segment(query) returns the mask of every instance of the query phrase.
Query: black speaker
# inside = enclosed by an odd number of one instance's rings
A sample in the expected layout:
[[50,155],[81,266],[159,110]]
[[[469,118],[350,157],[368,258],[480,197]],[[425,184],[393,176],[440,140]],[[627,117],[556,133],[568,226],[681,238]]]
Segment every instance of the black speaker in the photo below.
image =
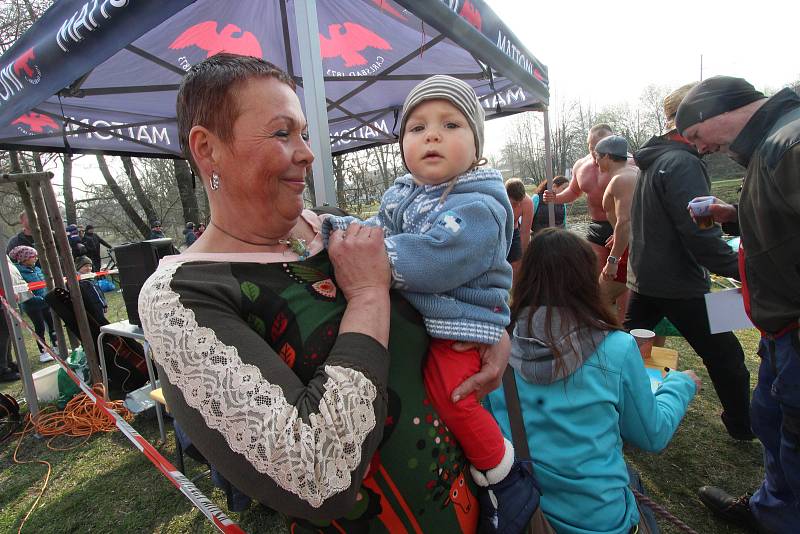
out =
[[138,299],[140,291],[145,281],[156,269],[159,261],[162,257],[178,253],[169,238],[148,240],[135,243],[129,243],[114,247],[114,254],[119,272],[120,283],[129,321],[132,324],[141,325],[138,310]]

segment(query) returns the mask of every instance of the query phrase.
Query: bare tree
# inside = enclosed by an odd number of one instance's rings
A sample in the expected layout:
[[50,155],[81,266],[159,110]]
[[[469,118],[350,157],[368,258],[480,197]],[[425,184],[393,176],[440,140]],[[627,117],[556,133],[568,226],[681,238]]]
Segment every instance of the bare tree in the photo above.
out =
[[98,154],[97,159],[99,168],[108,186],[117,202],[129,219],[138,230],[143,238],[147,238],[150,232],[149,224],[147,224],[129,201],[122,189],[111,174],[106,162],[104,156]]
[[159,218],[154,209],[152,204],[143,189],[140,181],[137,175],[135,167],[131,158],[127,156],[123,156],[122,158],[123,167],[127,175],[138,203],[144,211],[146,220],[151,223],[153,221]]

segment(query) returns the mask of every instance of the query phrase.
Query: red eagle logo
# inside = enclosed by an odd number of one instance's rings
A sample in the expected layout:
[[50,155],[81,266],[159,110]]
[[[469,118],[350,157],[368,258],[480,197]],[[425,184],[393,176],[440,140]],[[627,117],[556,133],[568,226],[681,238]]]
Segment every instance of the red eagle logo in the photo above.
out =
[[32,48],[23,53],[14,63],[13,69],[17,76],[21,76],[23,72],[32,78],[35,74],[34,67],[29,63],[35,59],[34,49]]
[[460,16],[477,29],[480,30],[482,29],[482,19],[480,13],[473,3],[467,0],[464,3],[460,12]]
[[401,20],[406,21],[408,18],[398,11],[393,6],[388,3],[388,0],[372,0],[372,2],[382,10],[396,17]]
[[263,58],[260,44],[253,33],[241,30],[238,26],[231,24],[225,25],[221,32],[217,32],[218,23],[214,21],[206,21],[190,27],[178,36],[169,48],[174,50],[194,46],[206,51],[208,58],[223,51],[234,54],[253,56]]
[[50,116],[32,112],[21,116],[14,120],[11,124],[24,124],[30,132],[37,133],[44,133],[46,127],[53,131],[59,130],[59,126]]
[[[392,48],[388,42],[372,31],[358,24],[349,22],[342,24],[331,24],[328,28],[330,38],[326,38],[323,34],[320,34],[320,45],[322,57],[327,59],[339,56],[345,61],[345,67],[351,67],[367,64],[367,59],[359,53],[369,47],[384,50],[391,50]],[[344,26],[344,32],[340,31]]]

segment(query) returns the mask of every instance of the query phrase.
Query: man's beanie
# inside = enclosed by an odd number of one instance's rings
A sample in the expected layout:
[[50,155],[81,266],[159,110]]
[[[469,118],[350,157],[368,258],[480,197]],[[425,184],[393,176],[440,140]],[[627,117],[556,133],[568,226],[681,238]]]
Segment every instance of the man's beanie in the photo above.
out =
[[76,270],[78,270],[82,267],[86,265],[93,265],[92,260],[86,256],[78,256],[80,257],[76,258],[75,263]]
[[763,93],[759,92],[748,82],[741,78],[725,76],[716,76],[702,81],[687,93],[679,107],[675,120],[676,127],[681,134],[691,126],[727,112],[740,108],[764,97]]
[[481,160],[484,137],[484,125],[485,113],[472,87],[462,80],[446,75],[434,75],[421,82],[410,91],[403,105],[399,139],[401,156],[405,165],[405,158],[403,152],[403,140],[407,120],[414,108],[421,103],[428,100],[443,99],[454,105],[465,117],[473,133],[476,151],[476,159]]
[[595,152],[600,155],[608,154],[617,157],[624,158],[628,158],[628,142],[624,137],[616,135],[610,135],[600,140],[595,147]]

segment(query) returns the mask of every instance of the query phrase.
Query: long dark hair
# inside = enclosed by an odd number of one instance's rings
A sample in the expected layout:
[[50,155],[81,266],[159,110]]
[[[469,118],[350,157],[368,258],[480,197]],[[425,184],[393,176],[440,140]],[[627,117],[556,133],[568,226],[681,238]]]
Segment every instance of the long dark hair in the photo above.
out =
[[552,308],[558,307],[563,331],[587,328],[603,330],[622,330],[617,317],[601,297],[595,255],[588,243],[582,238],[569,231],[558,228],[545,228],[534,235],[523,257],[519,272],[519,278],[513,282],[511,301],[511,325],[515,324],[523,309],[530,307],[528,330],[532,328],[533,311],[542,306],[546,306],[545,325],[545,342],[553,349],[557,364],[561,357],[556,348],[556,341],[552,327]]
[[[569,181],[566,177],[560,175],[553,178],[553,186],[559,186],[566,183]],[[538,184],[534,191],[534,194],[540,194],[544,192],[547,187],[547,179]]]

